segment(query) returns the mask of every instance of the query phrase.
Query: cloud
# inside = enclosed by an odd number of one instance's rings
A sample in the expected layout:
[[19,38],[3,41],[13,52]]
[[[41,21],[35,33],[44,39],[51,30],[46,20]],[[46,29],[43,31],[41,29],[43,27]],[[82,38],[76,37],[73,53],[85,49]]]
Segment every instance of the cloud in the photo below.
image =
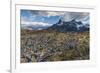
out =
[[21,25],[24,26],[22,25],[26,26],[30,26],[39,27],[41,26],[42,27],[48,27],[52,25],[50,24],[41,22],[37,22],[27,21],[21,21]]
[[59,16],[64,14],[66,12],[62,12],[52,11],[42,11],[34,10],[30,10],[30,14],[31,13],[34,15],[38,15],[50,17],[51,16]]
[[83,24],[86,25],[84,24],[89,24],[90,23],[90,19],[89,15],[87,15],[81,18],[76,20],[77,21],[82,21]]
[[63,17],[62,17],[64,21],[70,21],[74,19],[79,20],[81,20],[90,15],[88,14],[90,13],[80,12],[66,12]]
[[34,10],[36,11],[32,10],[29,12],[32,13],[34,15],[38,15],[50,17],[51,16],[60,16],[61,17],[63,21],[70,21],[74,19],[81,20],[79,19],[83,19],[88,16],[89,16],[89,13],[85,12],[72,12],[58,11],[42,11]]
[[45,12],[48,17],[51,16],[61,16],[65,14],[65,12]]
[[28,17],[26,16],[21,16],[21,21],[31,21],[35,20],[36,16],[37,15],[32,16],[34,15]]

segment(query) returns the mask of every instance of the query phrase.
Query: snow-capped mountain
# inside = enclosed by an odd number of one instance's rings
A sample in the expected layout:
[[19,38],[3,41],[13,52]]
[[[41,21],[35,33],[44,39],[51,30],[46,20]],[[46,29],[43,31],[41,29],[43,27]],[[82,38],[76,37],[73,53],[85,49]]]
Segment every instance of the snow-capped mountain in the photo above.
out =
[[67,22],[62,20],[61,18],[57,23],[52,26],[47,28],[47,30],[52,30],[60,32],[74,31],[80,32],[83,31],[89,31],[89,24],[85,23],[87,24],[83,23],[86,21],[83,22],[80,20],[81,21],[77,20],[73,19],[73,20]]

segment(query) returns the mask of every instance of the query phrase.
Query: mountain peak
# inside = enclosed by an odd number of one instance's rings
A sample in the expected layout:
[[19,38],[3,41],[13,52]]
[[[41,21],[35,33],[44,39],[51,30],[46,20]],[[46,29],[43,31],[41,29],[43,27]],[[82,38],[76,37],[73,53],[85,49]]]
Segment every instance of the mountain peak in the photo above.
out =
[[81,22],[83,21],[77,21],[74,19],[70,21],[66,22],[61,19],[59,19],[59,21],[55,24],[52,26],[47,28],[47,30],[54,30],[55,31],[62,32],[75,31],[75,32],[78,31],[76,32],[84,31],[88,31],[89,29],[89,27],[87,27]]

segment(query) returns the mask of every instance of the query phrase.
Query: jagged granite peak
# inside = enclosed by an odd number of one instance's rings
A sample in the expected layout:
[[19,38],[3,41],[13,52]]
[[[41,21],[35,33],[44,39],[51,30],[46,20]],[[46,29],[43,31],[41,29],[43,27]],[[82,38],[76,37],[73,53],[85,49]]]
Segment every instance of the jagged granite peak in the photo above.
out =
[[60,32],[64,32],[73,31],[77,32],[75,31],[80,32],[85,31],[89,31],[89,27],[87,27],[87,25],[82,23],[82,21],[77,21],[74,19],[70,21],[67,22],[63,21],[61,20],[63,19],[59,19],[59,21],[55,24],[50,27],[47,28],[47,30],[52,30]]

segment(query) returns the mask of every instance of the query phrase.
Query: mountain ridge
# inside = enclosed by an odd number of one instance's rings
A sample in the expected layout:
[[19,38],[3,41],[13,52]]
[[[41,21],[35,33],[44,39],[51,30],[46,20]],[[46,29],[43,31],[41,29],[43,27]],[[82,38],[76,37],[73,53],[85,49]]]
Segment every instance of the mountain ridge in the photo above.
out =
[[[81,22],[83,21],[77,21],[74,19],[70,21],[66,21],[68,22],[61,20],[63,19],[59,19],[57,23],[53,24],[50,26],[44,26],[46,27],[40,26],[36,26],[30,25],[20,26],[24,29],[33,30],[46,30],[60,32],[78,32],[89,31],[89,24],[85,24]],[[24,24],[23,23],[23,25],[24,25]]]
[[77,21],[74,19],[68,22],[62,21],[61,18],[58,22],[50,27],[47,28],[47,30],[52,30],[62,32],[75,31],[76,32],[89,31],[89,26],[87,26],[87,25],[82,23],[82,21]]

